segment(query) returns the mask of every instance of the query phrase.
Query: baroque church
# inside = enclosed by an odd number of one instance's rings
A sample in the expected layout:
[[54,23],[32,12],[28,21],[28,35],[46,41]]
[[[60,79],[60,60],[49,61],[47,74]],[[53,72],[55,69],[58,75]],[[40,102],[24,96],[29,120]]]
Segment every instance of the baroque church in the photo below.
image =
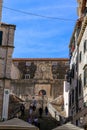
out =
[[1,23],[0,30],[0,119],[2,119],[2,118],[6,119],[8,118],[9,100],[9,95],[12,93],[25,101],[28,101],[32,99],[32,97],[34,97],[38,99],[41,99],[43,94],[45,99],[48,101],[50,101],[54,99],[60,95],[63,95],[63,83],[65,79],[65,75],[67,70],[69,67],[69,60],[66,58],[16,58],[12,59],[12,55],[14,48],[14,34],[16,27],[16,26],[11,24]]
[[[16,58],[12,59],[12,55],[14,48],[14,35],[16,27],[15,25],[0,22],[0,120],[3,119],[8,119],[9,103],[10,101],[9,97],[12,93],[18,97],[24,100],[24,101],[28,101],[34,97],[38,99],[42,98],[42,95],[48,101],[50,101],[54,99],[60,95],[63,95],[63,83],[65,79],[65,75],[67,70],[69,67],[69,60],[66,58]],[[1,10],[0,12],[1,14]]]
[[27,99],[27,100],[31,98],[33,96],[40,96],[40,91],[44,91],[46,96],[48,100],[50,100],[54,99],[60,95],[64,94],[63,93],[63,84],[65,77],[66,72],[69,66],[69,62],[68,59],[60,58],[27,58],[15,58],[13,59],[12,60],[11,77],[11,86],[12,92],[16,94],[19,98],[20,97],[25,100]]

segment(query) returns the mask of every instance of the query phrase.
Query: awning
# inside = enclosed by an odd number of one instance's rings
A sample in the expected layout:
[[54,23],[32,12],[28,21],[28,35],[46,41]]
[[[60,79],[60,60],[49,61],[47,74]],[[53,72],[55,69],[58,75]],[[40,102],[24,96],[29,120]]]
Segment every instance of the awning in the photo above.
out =
[[39,128],[32,125],[22,120],[17,118],[13,118],[13,119],[2,122],[0,122],[0,130],[39,130]]
[[52,130],[85,130],[83,129],[78,127],[70,123],[66,123],[68,124],[65,124],[61,126],[57,127],[54,129]]

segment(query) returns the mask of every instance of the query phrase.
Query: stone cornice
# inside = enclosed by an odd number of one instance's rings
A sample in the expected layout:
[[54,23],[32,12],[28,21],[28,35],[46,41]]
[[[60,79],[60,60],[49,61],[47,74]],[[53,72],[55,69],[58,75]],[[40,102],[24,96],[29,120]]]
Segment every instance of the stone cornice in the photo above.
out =
[[16,29],[16,25],[4,23],[2,22],[0,22],[1,26],[8,26],[12,28],[14,28],[14,31]]
[[79,45],[81,40],[86,27],[87,23],[87,15],[85,18],[84,16],[84,20],[82,24],[82,25],[79,36],[78,37],[78,42],[77,43],[79,47]]
[[12,60],[13,62],[20,61],[69,61],[69,59],[67,58],[13,58]]
[[86,5],[86,0],[77,0],[78,4],[77,10],[77,14],[79,15],[80,18],[84,13]]
[[83,18],[79,18],[81,19],[77,19],[74,29],[73,34],[72,32],[72,36],[70,40],[69,49],[71,47],[73,40],[73,38],[77,29],[80,27],[81,27],[82,22]]
[[82,6],[81,11],[82,13],[85,9],[86,5],[86,0],[84,0],[82,2]]
[[4,45],[0,46],[0,49],[2,47],[3,48],[14,48],[14,46],[7,45]]
[[76,31],[77,26],[77,22],[76,22],[73,33],[72,34],[70,41],[69,48],[71,47],[72,42],[74,35]]
[[1,78],[0,79],[1,80],[13,80],[11,78],[3,77]]

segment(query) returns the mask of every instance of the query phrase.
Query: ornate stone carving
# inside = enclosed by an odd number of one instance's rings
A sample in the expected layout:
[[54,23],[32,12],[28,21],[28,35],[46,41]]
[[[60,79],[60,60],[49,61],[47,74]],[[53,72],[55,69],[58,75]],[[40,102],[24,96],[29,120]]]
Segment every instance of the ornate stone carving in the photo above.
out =
[[25,79],[25,75],[28,74],[30,75],[30,79],[33,79],[35,74],[36,68],[36,64],[35,66],[34,62],[31,62],[30,66],[28,66],[27,67],[26,62],[19,62],[18,67],[20,71],[22,76],[20,77],[23,79]]
[[40,79],[52,79],[51,65],[51,64],[43,62],[39,62],[41,63],[37,64],[37,72],[36,70],[35,77],[33,78]]

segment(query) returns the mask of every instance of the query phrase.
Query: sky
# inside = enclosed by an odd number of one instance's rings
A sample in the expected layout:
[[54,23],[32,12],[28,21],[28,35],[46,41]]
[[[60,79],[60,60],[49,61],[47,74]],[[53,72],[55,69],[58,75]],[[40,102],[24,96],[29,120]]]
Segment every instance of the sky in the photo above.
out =
[[[2,22],[9,23],[7,24],[12,24],[16,25],[16,27],[14,39],[14,46],[15,46],[13,54],[13,58],[68,58],[69,56],[69,47],[68,49],[69,44],[76,21],[77,17],[77,4],[76,0],[24,0],[3,0],[2,18]],[[46,16],[46,17],[42,17],[34,15],[31,14],[38,14],[36,15]],[[52,18],[45,18],[47,17],[51,17]],[[10,10],[13,9],[17,11]],[[6,8],[11,8],[9,9]],[[16,10],[21,10],[19,11]]]

